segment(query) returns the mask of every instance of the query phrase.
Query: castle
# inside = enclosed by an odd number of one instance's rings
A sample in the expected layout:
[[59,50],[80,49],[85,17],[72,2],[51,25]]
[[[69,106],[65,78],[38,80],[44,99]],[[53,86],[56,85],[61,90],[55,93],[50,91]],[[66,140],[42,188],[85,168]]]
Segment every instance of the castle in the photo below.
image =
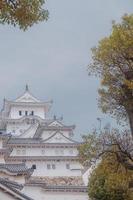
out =
[[73,125],[66,125],[63,123],[63,119],[58,119],[55,115],[52,119],[47,116],[52,106],[52,101],[43,102],[34,97],[29,90],[28,86],[26,86],[25,92],[15,100],[11,101],[4,99],[4,103],[3,108],[0,114],[0,187],[0,199],[5,200],[11,199],[12,200],[16,199],[25,200],[88,200],[87,187],[84,178],[84,167],[80,164],[78,156],[78,146],[81,144],[73,139],[75,126]]

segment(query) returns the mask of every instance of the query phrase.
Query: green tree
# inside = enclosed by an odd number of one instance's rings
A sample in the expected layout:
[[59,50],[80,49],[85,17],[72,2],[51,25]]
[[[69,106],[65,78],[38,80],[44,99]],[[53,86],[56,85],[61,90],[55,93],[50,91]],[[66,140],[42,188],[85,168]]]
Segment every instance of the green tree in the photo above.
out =
[[133,14],[129,15],[125,15],[122,19],[122,22],[117,24],[113,21],[112,31],[110,35],[99,42],[98,46],[92,49],[92,56],[93,60],[92,64],[90,64],[88,69],[90,74],[94,74],[101,78],[101,87],[99,90],[100,97],[99,102],[99,106],[104,113],[109,113],[114,116],[120,121],[122,119],[128,119],[130,126],[132,135],[133,137]]
[[21,29],[25,30],[29,27],[30,27],[34,24],[48,19],[48,10],[45,10],[43,7],[45,3],[45,0],[0,0],[0,23],[3,24],[10,24],[14,26],[18,26]]
[[104,157],[101,162],[93,171],[89,180],[88,191],[89,196],[91,200],[132,200],[133,196],[132,192],[129,187],[129,183],[131,179],[132,174],[130,171],[124,170],[126,169],[122,167],[124,166],[117,167],[117,160],[114,155],[110,154],[108,154],[105,159]]

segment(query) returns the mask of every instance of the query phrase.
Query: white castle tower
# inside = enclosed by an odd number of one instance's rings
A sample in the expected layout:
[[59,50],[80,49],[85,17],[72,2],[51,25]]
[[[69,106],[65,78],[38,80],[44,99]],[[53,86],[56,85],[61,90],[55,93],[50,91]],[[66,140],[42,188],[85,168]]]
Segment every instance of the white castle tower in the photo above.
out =
[[5,99],[3,109],[1,112],[0,121],[1,125],[0,144],[0,174],[3,179],[8,178],[8,180],[23,184],[23,193],[35,200],[73,200],[88,200],[87,192],[87,188],[84,183],[83,178],[83,167],[78,160],[78,152],[77,147],[81,144],[73,139],[75,125],[68,126],[64,124],[61,119],[57,119],[55,115],[52,119],[48,119],[47,115],[52,105],[52,101],[42,102],[31,94],[27,86],[23,95],[19,97],[14,101],[9,101]]

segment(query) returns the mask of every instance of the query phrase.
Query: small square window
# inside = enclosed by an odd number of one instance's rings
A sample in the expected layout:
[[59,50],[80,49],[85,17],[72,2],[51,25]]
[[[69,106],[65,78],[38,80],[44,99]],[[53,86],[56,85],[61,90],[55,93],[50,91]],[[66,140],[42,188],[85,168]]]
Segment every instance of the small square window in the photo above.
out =
[[70,164],[67,163],[66,165],[66,169],[70,169]]
[[22,111],[20,109],[19,114],[20,117],[22,115]]
[[32,166],[32,169],[36,169],[36,165],[34,163]]
[[45,152],[45,149],[42,149],[42,153],[44,156]]
[[31,115],[33,116],[34,115],[34,111],[31,111]]
[[27,116],[28,115],[28,111],[25,111],[25,115]]
[[55,164],[52,164],[52,169],[56,169],[56,168]]
[[47,164],[47,169],[51,169],[51,165],[49,164]]

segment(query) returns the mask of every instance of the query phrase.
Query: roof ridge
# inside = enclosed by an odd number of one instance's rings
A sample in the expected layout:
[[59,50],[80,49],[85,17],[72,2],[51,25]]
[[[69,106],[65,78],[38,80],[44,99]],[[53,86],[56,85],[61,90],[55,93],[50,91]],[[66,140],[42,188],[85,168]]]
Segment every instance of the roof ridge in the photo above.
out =
[[13,196],[14,196],[12,192],[13,192],[19,196],[17,198],[20,200],[34,200],[23,193],[18,190],[20,188],[15,187],[17,186],[21,187],[22,190],[23,186],[21,183],[21,185],[16,182],[14,182],[9,180],[3,179],[5,178],[0,178],[0,187],[2,187],[3,186],[5,190],[5,186],[7,190],[10,190],[9,194]]

